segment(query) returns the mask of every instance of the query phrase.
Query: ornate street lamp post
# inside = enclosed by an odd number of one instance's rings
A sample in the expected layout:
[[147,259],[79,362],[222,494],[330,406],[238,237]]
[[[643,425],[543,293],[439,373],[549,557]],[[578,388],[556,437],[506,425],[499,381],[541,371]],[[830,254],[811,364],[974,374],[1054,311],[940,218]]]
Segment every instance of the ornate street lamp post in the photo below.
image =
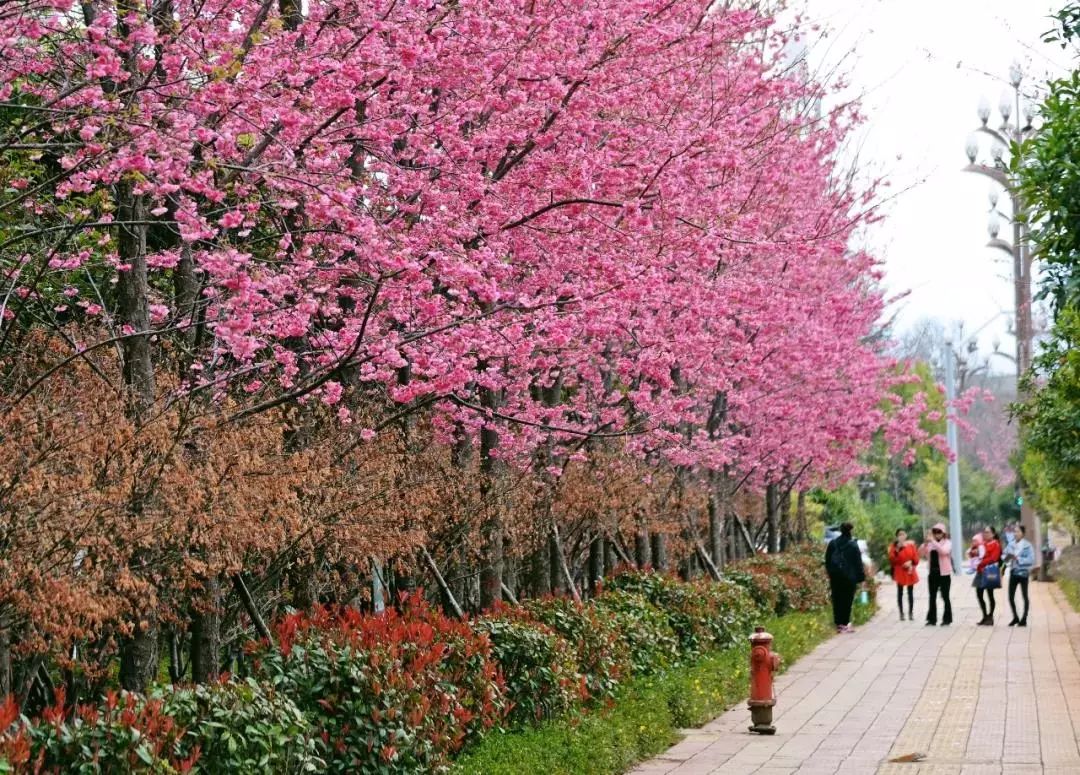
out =
[[[1021,92],[1023,73],[1019,64],[1015,63],[1009,69],[1010,89],[1003,92],[998,108],[1002,123],[996,128],[990,126],[991,110],[988,99],[980,100],[977,113],[981,125],[969,136],[965,148],[969,163],[965,170],[988,177],[1003,189],[1010,202],[1011,211],[1007,216],[998,211],[998,189],[991,190],[990,196],[989,247],[1003,251],[1012,258],[1015,309],[1014,328],[1016,347],[1017,397],[1023,401],[1019,379],[1031,367],[1034,335],[1032,316],[1032,255],[1023,204],[1013,176],[1006,162],[1006,155],[1033,132],[1034,105],[1023,99]],[[1021,498],[1021,521],[1033,546],[1041,546],[1041,527],[1039,518],[1028,500]],[[1001,218],[1011,221],[1013,233],[1011,242],[999,237]],[[980,160],[980,139],[985,137],[990,139],[990,162]],[[1018,491],[1023,493],[1023,482],[1018,471],[1017,478]]]

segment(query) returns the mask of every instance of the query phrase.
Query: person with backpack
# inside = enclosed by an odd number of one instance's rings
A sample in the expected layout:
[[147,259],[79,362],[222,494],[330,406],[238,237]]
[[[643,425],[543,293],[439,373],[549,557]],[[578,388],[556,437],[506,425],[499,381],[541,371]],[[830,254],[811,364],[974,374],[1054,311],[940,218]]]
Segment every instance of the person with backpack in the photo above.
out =
[[901,528],[896,531],[895,540],[888,548],[888,556],[892,571],[893,578],[897,588],[897,601],[901,621],[904,620],[903,594],[905,587],[907,591],[908,613],[908,620],[913,622],[913,594],[914,586],[918,580],[917,567],[919,560],[918,554],[914,542],[908,540],[906,532]]
[[934,626],[938,625],[937,608],[937,594],[941,593],[943,605],[942,627],[952,624],[952,614],[950,593],[952,568],[951,555],[951,542],[948,537],[944,524],[938,523],[931,528],[931,536],[920,546],[920,554],[927,559],[929,567],[928,575],[929,603],[926,626]]
[[852,538],[853,527],[852,523],[843,523],[840,527],[840,535],[830,541],[826,547],[825,558],[825,565],[830,584],[830,589],[834,620],[838,632],[845,633],[855,632],[850,622],[855,593],[858,585],[865,580],[865,570],[857,541]]
[[992,626],[996,605],[993,591],[1001,586],[1001,575],[1000,564],[1002,553],[998,534],[995,528],[988,525],[983,531],[984,547],[984,553],[978,565],[975,581],[976,592],[980,608],[984,617],[976,624],[980,625]]
[[[1009,566],[1009,586],[1008,590],[1009,602],[1013,617],[1008,626],[1017,626],[1026,627],[1029,608],[1029,599],[1028,588],[1030,572],[1035,563],[1035,551],[1033,546],[1026,538],[1026,530],[1023,525],[1017,525],[1015,529],[1015,540],[1005,549],[1005,558]],[[1018,618],[1015,600],[1015,593],[1018,586],[1022,590],[1023,602],[1023,616]]]

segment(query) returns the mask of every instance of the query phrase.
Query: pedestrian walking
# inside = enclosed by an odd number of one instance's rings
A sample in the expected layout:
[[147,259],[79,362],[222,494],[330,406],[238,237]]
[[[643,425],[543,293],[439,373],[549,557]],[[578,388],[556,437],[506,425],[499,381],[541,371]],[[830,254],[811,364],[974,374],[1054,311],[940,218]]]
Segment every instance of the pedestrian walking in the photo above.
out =
[[865,571],[859,546],[852,536],[853,528],[852,523],[843,523],[840,527],[840,535],[828,543],[825,554],[825,566],[829,578],[834,620],[838,632],[855,632],[850,622],[855,593],[858,584],[865,580]]
[[[1026,538],[1026,530],[1021,524],[1015,528],[1015,541],[1005,549],[1005,559],[1009,566],[1009,579],[1008,598],[1013,617],[1008,626],[1017,626],[1026,627],[1029,608],[1029,593],[1028,588],[1030,572],[1035,563],[1035,551],[1033,546]],[[1023,598],[1023,617],[1018,617],[1015,601],[1015,593],[1018,586],[1021,590]]]
[[905,618],[904,614],[903,597],[905,588],[907,592],[908,612],[908,620],[913,621],[913,596],[914,586],[918,580],[917,567],[919,560],[917,549],[913,541],[908,540],[906,532],[902,529],[898,529],[895,534],[895,541],[889,545],[888,555],[892,571],[893,578],[897,588],[897,602],[901,622]]
[[1057,550],[1054,546],[1051,539],[1049,530],[1047,530],[1042,547],[1043,563],[1040,577],[1047,581],[1051,580],[1051,567],[1058,557]]
[[938,523],[931,528],[931,536],[920,546],[920,554],[927,559],[929,567],[928,573],[929,603],[926,626],[934,626],[938,624],[937,607],[937,594],[941,594],[943,605],[941,625],[946,626],[952,624],[951,594],[951,576],[952,572],[951,551],[951,543],[943,523]]
[[988,525],[983,532],[983,555],[979,562],[974,583],[979,604],[983,617],[977,625],[992,626],[996,605],[994,594],[994,590],[1001,587],[1000,562],[1002,554],[1000,541],[996,529]]

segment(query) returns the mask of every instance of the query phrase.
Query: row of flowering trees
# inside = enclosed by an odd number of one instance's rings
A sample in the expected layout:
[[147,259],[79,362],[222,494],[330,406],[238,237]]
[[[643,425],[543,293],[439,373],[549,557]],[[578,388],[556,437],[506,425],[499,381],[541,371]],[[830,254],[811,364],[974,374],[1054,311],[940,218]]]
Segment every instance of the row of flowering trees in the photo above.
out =
[[775,66],[781,40],[763,3],[679,0],[12,0],[0,13],[0,691],[47,696],[61,668],[71,699],[98,686],[116,658],[125,688],[146,689],[166,655],[173,679],[207,680],[227,664],[230,643],[284,606],[368,601],[371,585],[436,590],[449,611],[485,608],[501,598],[561,591],[578,596],[613,563],[651,564],[709,573],[760,542],[745,498],[763,496],[762,541],[773,551],[796,532],[792,492],[849,478],[873,438],[895,453],[930,436],[921,428],[925,397],[901,401],[892,389],[905,373],[884,357],[874,326],[883,308],[875,259],[847,246],[872,216],[872,198],[837,167],[836,152],[858,113],[844,106],[819,119],[804,111],[822,89]]

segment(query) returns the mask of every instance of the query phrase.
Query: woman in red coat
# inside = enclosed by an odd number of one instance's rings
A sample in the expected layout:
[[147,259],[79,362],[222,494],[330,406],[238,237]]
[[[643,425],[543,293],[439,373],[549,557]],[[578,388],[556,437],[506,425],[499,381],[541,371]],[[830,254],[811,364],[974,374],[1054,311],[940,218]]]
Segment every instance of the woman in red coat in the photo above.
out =
[[[1001,558],[1001,547],[996,529],[990,525],[983,530],[984,552],[978,563],[976,580],[977,598],[983,614],[982,620],[977,624],[992,626],[996,606],[993,587],[983,588],[979,583],[979,577],[984,569],[990,565],[998,565]],[[984,592],[988,599],[988,603],[984,601]]]
[[906,533],[903,529],[897,529],[895,536],[895,542],[889,545],[888,553],[893,575],[897,590],[897,602],[900,612],[900,620],[904,621],[903,592],[907,588],[908,612],[908,621],[913,620],[913,595],[914,585],[918,582],[917,567],[919,561],[917,549],[914,542],[908,540]]

